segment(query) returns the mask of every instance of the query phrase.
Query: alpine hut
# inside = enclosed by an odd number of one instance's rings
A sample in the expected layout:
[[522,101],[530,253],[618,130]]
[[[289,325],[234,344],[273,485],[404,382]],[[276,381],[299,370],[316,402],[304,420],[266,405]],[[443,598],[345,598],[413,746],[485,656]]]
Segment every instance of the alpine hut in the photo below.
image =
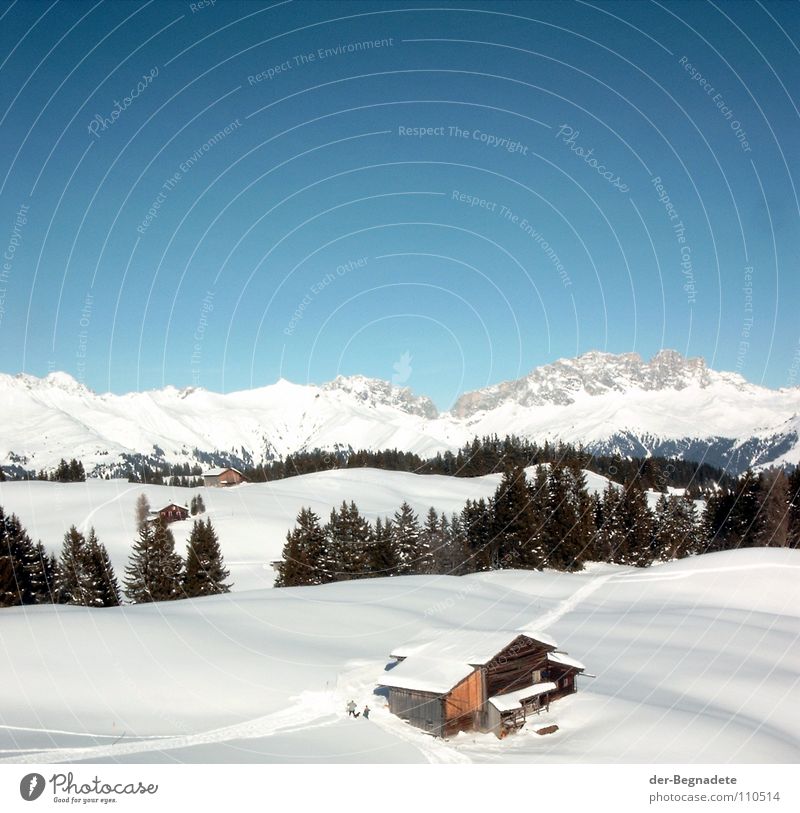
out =
[[215,487],[226,487],[240,484],[248,480],[243,473],[237,469],[230,467],[223,467],[208,470],[203,473],[204,486]]
[[174,503],[168,503],[167,505],[151,513],[148,518],[152,522],[159,520],[165,524],[169,524],[173,522],[185,520],[189,518],[189,510],[184,506]]
[[489,632],[455,631],[432,640],[416,640],[396,649],[391,656],[395,661],[378,683],[387,690],[390,711],[415,726],[433,735],[445,737],[469,730],[492,732],[501,737],[523,725],[530,714],[536,714],[555,700],[577,690],[575,676],[585,670],[581,663],[558,649],[556,643],[547,635],[530,631],[507,631]]

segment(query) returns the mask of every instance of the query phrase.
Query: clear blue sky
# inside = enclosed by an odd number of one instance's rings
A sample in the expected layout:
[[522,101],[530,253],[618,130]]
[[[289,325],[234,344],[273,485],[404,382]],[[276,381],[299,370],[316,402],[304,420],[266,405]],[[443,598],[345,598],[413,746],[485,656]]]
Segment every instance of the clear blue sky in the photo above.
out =
[[96,390],[118,392],[173,384],[229,391],[287,378],[301,383],[360,373],[409,385],[446,408],[461,391],[524,374],[535,365],[594,349],[650,355],[667,346],[775,387],[800,383],[798,148],[800,144],[800,18],[795,4],[683,2],[310,2],[18,2],[0,10],[0,244],[0,369],[8,373],[65,370]]

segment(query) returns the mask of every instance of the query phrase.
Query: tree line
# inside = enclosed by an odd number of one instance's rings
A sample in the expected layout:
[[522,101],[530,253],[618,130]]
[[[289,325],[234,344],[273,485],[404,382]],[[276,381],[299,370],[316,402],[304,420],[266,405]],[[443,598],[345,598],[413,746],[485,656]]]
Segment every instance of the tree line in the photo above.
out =
[[733,478],[722,470],[709,464],[657,457],[637,458],[592,454],[584,449],[570,444],[538,443],[512,435],[505,436],[489,435],[474,439],[456,451],[440,453],[427,459],[414,453],[391,449],[377,451],[365,450],[319,450],[296,452],[283,459],[243,469],[243,473],[251,482],[262,482],[333,469],[369,467],[385,470],[464,477],[474,477],[503,472],[511,468],[560,463],[574,466],[603,475],[616,482],[635,485],[644,490],[650,489],[665,492],[668,486],[688,489],[691,495],[697,498],[708,488],[732,482]]
[[[455,452],[439,453],[429,458],[396,449],[386,449],[377,451],[344,449],[332,451],[318,449],[298,452],[255,466],[248,466],[239,461],[230,461],[252,482],[264,482],[328,470],[369,467],[383,470],[466,477],[473,477],[502,472],[511,467],[557,463],[574,464],[623,484],[634,484],[645,490],[650,489],[665,492],[668,486],[687,489],[697,499],[708,489],[732,483],[736,479],[710,464],[656,457],[636,458],[592,454],[581,448],[568,444],[537,443],[512,435],[502,437],[491,435],[473,439]],[[127,475],[130,482],[187,487],[203,486],[202,468],[198,464],[143,463],[128,459],[124,465],[112,468],[114,476]],[[62,460],[54,472],[39,471],[38,478],[68,482],[85,478],[82,463]],[[75,477],[69,472],[76,472],[80,464],[81,476]]]
[[133,544],[121,590],[106,548],[98,539],[93,527],[85,535],[73,525],[65,534],[59,556],[47,552],[41,542],[34,543],[16,515],[7,515],[0,506],[0,607],[40,604],[63,604],[97,607],[120,606],[124,596],[133,604],[227,593],[230,586],[217,534],[210,520],[195,519],[183,558],[175,549],[175,539],[168,526],[161,519],[152,519],[146,497],[141,494],[136,505],[137,538]]
[[646,493],[637,483],[621,486],[610,482],[601,495],[588,492],[585,472],[576,461],[538,466],[531,481],[521,465],[508,468],[492,498],[467,501],[462,511],[448,516],[431,507],[422,521],[405,501],[391,517],[367,521],[352,500],[332,511],[326,524],[308,507],[301,510],[284,546],[276,586],[322,584],[342,580],[414,574],[464,574],[504,568],[580,570],[588,560],[644,567],[656,563],[711,551],[760,546],[800,547],[800,469],[789,475],[778,469],[757,475],[750,472],[711,493],[702,514],[689,494],[661,493],[654,508],[649,507]]

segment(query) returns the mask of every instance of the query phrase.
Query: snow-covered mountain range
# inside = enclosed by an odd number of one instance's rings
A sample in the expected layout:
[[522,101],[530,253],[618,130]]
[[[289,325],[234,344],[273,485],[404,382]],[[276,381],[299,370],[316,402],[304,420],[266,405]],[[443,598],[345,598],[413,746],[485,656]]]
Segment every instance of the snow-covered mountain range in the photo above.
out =
[[0,423],[0,464],[7,470],[52,468],[62,456],[81,458],[89,473],[103,473],[129,461],[248,465],[310,449],[403,449],[425,456],[458,448],[476,435],[512,433],[532,439],[581,443],[594,452],[638,456],[654,454],[704,461],[739,471],[749,466],[800,463],[800,387],[773,390],[750,383],[737,373],[711,371],[702,360],[664,349],[648,362],[633,354],[589,353],[534,369],[527,377],[463,394],[449,412],[439,413],[430,399],[384,381],[359,376],[339,377],[325,385],[299,385],[283,380],[261,388],[221,394],[198,388],[171,388],[119,395],[94,393],[65,373],[52,373],[45,377],[0,375],[0,408],[6,419]]

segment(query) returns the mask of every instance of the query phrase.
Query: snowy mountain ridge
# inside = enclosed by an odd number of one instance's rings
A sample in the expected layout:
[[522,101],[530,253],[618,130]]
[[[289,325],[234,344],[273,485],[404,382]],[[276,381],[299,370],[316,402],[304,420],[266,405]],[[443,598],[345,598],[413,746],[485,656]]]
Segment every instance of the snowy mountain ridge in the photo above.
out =
[[95,393],[66,373],[56,371],[40,379],[28,374],[0,375],[0,409],[11,418],[0,425],[0,464],[11,473],[54,467],[61,457],[80,457],[88,471],[100,474],[144,462],[252,465],[306,449],[401,449],[425,456],[459,448],[475,436],[516,434],[539,442],[558,441],[583,445],[595,453],[634,456],[658,455],[704,461],[740,472],[745,467],[800,463],[800,388],[769,389],[747,382],[740,374],[709,369],[701,358],[685,358],[675,351],[663,350],[647,362],[637,354],[589,353],[536,368],[524,378],[492,385],[461,396],[450,412],[439,413],[431,399],[386,381],[360,376],[341,376],[321,386],[294,384],[284,379],[263,387],[222,394],[196,387],[180,389],[173,387],[125,394]]

